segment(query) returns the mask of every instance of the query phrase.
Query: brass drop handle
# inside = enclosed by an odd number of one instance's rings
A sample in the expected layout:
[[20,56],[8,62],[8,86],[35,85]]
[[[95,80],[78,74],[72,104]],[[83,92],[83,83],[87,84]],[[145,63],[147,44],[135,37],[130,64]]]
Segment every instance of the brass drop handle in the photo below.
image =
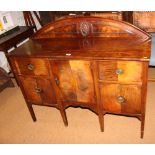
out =
[[60,83],[59,79],[56,77],[55,80],[56,84],[59,85]]
[[124,103],[125,102],[125,98],[123,96],[119,96],[118,95],[117,100],[119,103]]
[[119,75],[123,74],[124,73],[123,69],[119,68],[117,69],[116,70],[116,74]]
[[34,65],[32,64],[28,64],[27,66],[28,70],[33,71],[34,69]]
[[41,93],[42,91],[42,89],[38,87],[35,87],[35,92],[37,93]]

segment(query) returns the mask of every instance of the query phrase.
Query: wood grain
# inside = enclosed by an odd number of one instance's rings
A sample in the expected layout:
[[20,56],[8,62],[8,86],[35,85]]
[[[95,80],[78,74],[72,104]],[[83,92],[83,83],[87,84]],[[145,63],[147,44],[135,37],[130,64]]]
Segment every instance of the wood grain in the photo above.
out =
[[[69,16],[65,18],[57,21],[53,23],[50,23],[45,26],[34,35],[35,40],[36,39],[55,38],[71,38],[84,37],[82,33],[81,34],[81,30],[88,31],[87,36],[88,37],[126,37],[136,37],[143,40],[149,38],[149,35],[138,28],[133,26],[128,23],[121,21],[114,20],[101,18],[102,17],[92,17],[86,16],[88,17],[81,16],[71,17]],[[83,24],[84,22],[84,27],[81,28],[81,24]]]
[[56,99],[55,92],[53,86],[51,82],[51,79],[41,78],[37,78],[37,84],[38,88],[42,89],[41,90],[40,97],[41,95],[42,103],[46,105],[50,105],[57,104]]
[[[39,104],[49,105],[56,104],[56,100],[55,93],[53,89],[53,87],[49,79],[42,78],[30,77],[24,76],[20,76],[20,78],[19,78],[21,83],[22,83],[24,90],[24,92],[28,101],[32,103]],[[40,92],[38,92],[37,93],[37,88],[38,90],[39,91],[40,89]]]
[[53,69],[53,72],[55,76],[60,82],[60,84],[58,85],[64,97],[64,100],[71,101],[83,102],[87,103],[94,103],[94,88],[92,75],[90,67],[90,62],[88,61],[81,61],[75,60],[72,60],[68,61],[54,61],[52,65]]
[[[100,80],[109,81],[115,81],[127,83],[134,82],[138,82],[142,81],[142,64],[140,62],[130,61],[99,61],[99,78]],[[117,69],[121,69],[123,72],[123,73],[118,75],[117,72],[116,74]]]
[[[100,84],[101,96],[101,100],[103,103],[103,108],[105,111],[117,113],[123,113],[140,114],[141,112],[141,88],[140,86],[132,85],[128,85],[110,84]],[[118,97],[120,96],[122,96],[126,99],[125,100],[123,103],[119,103],[118,101]]]
[[[16,68],[18,72],[18,74],[31,75],[48,75],[48,69],[46,64],[46,60],[44,60],[40,58],[16,58],[15,60]],[[28,67],[28,65],[32,65],[33,67],[33,68],[31,71]]]
[[40,95],[39,94],[35,92],[35,88],[37,87],[37,82],[35,78],[31,77],[26,77],[20,76],[22,77],[19,77],[21,83],[24,89],[25,94],[28,101],[28,102],[33,103],[42,104],[42,100]]

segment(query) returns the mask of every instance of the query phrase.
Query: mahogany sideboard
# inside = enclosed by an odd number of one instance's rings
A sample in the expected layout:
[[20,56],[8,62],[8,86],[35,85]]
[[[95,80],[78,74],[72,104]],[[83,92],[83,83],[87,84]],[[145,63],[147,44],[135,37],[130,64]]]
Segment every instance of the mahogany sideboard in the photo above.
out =
[[98,115],[101,131],[104,131],[104,115],[107,113],[137,117],[141,122],[141,138],[143,138],[144,131],[145,113],[146,106],[147,84],[148,65],[150,56],[151,42],[151,36],[142,30],[126,22],[109,19],[105,19],[100,17],[95,17],[76,16],[65,18],[46,25],[33,35],[29,41],[7,55],[8,57],[13,71],[16,76],[29,110],[33,120],[36,121],[36,119],[32,105],[39,105],[56,107],[60,111],[63,121],[66,126],[68,125],[65,109],[70,106],[87,108],[92,110]]

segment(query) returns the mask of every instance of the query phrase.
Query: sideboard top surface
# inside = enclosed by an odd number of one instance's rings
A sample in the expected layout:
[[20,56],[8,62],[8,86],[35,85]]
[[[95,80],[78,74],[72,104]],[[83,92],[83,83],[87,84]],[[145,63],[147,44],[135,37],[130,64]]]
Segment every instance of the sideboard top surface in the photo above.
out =
[[114,20],[106,19],[99,17],[67,17],[67,18],[59,20],[53,23],[48,24],[41,29],[36,33],[32,37],[29,41],[16,49],[12,52],[7,55],[9,56],[42,57],[49,57],[55,59],[59,58],[60,59],[108,59],[137,60],[148,61],[150,57],[151,41],[151,36],[145,32],[134,26],[128,23]]

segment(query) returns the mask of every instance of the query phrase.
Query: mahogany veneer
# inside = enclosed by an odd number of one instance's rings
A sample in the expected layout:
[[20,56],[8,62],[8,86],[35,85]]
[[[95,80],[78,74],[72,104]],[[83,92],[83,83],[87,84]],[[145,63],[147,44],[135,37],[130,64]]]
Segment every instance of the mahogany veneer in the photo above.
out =
[[141,122],[141,137],[143,137],[144,129],[147,87],[148,62],[150,57],[151,39],[150,35],[136,27],[130,24],[125,22],[101,18],[102,17],[76,17],[68,17],[49,24],[45,26],[35,34],[33,36],[28,42],[8,54],[11,66],[16,76],[34,122],[36,119],[32,106],[34,104],[52,106],[59,109],[65,125],[68,125],[65,109],[69,106],[79,106],[90,109],[96,113],[99,117],[100,126],[102,132],[104,129],[103,118],[104,114],[109,113],[131,116],[137,117]]

